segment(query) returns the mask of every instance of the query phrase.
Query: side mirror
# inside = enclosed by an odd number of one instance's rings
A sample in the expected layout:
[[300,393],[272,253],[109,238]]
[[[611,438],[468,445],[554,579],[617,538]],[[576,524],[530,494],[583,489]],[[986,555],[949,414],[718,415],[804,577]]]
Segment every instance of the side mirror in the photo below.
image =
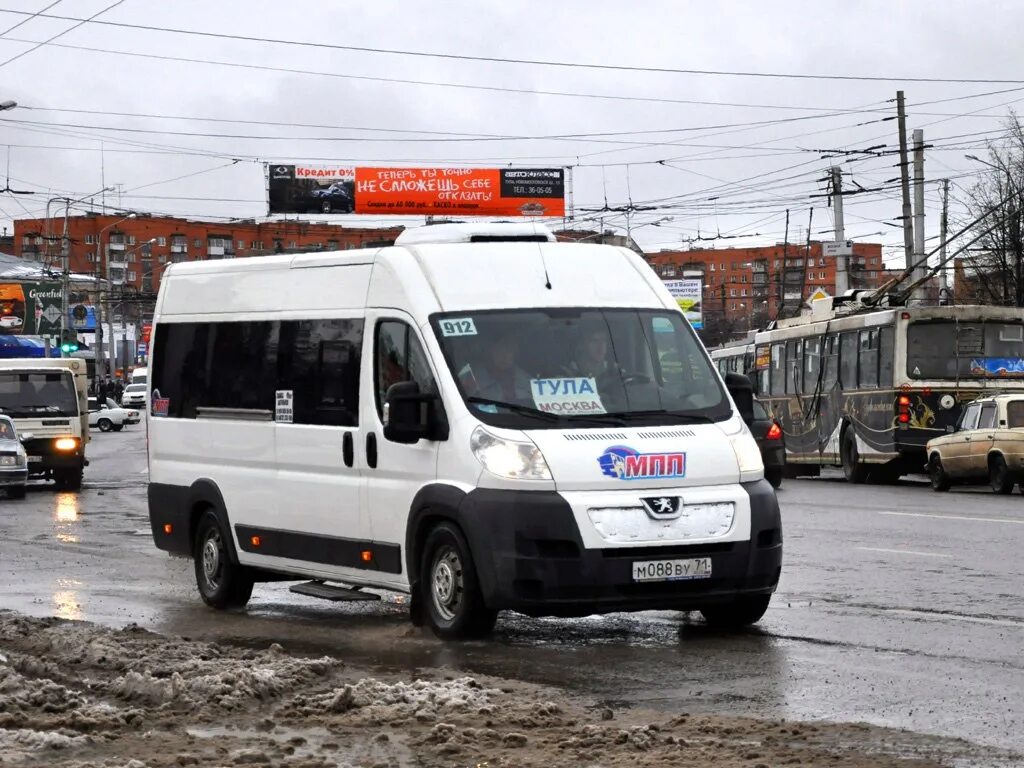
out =
[[736,406],[741,417],[748,426],[753,420],[753,387],[749,378],[742,374],[731,372],[725,374],[725,385]]
[[34,439],[34,434],[26,432],[20,434],[19,438],[21,442],[25,442]]
[[414,444],[421,439],[436,440],[445,440],[448,435],[447,425],[439,414],[440,398],[434,394],[421,392],[416,382],[400,382],[391,386],[386,393],[383,409],[382,421],[384,426],[384,437],[391,442],[407,444]]

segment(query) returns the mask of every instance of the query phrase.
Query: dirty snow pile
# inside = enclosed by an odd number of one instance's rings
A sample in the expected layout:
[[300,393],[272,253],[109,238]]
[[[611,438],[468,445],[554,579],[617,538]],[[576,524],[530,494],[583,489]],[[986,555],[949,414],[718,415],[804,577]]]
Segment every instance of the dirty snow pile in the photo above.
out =
[[355,669],[334,658],[293,655],[276,644],[262,650],[157,635],[134,626],[116,630],[54,619],[34,619],[0,611],[0,766],[45,766],[59,768],[152,768],[265,765],[293,768],[372,768],[454,766],[656,766],[713,765],[730,768],[792,764],[833,766],[837,768],[923,768],[934,763],[886,757],[876,750],[834,752],[834,745],[865,743],[873,731],[866,726],[806,725],[705,716],[665,715],[587,707],[553,691],[505,681],[488,681],[440,672],[412,680]]

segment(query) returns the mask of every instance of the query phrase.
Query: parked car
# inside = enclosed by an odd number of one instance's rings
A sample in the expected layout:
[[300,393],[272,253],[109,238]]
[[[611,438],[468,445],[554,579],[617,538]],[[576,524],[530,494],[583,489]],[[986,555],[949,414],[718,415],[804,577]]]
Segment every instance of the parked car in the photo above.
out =
[[760,450],[765,470],[765,477],[773,487],[777,489],[781,487],[785,468],[785,441],[781,426],[777,420],[773,418],[764,404],[755,398],[753,405],[753,421],[748,425]]
[[108,399],[104,402],[99,402],[97,398],[89,397],[89,426],[98,428],[103,432],[120,431],[127,425],[132,425],[140,423],[141,415],[139,411],[120,407],[113,400]]
[[147,388],[146,384],[138,383],[140,384],[130,384],[125,388],[121,398],[121,403],[122,407],[139,406],[145,407],[147,397],[146,392]]
[[[5,490],[9,498],[25,498],[28,473],[28,462],[27,455],[12,419],[6,416],[0,416],[0,488]],[[24,437],[30,438],[31,434]]]
[[355,205],[353,196],[348,185],[344,182],[336,182],[328,187],[311,190],[309,194],[313,206],[318,212],[327,213],[337,212],[342,213],[349,213],[353,212]]
[[954,432],[933,439],[927,443],[928,468],[933,491],[947,491],[953,483],[975,484],[989,483],[995,493],[1010,494],[1015,484],[1024,483],[1024,394],[1005,394],[981,398],[970,403],[964,409]]

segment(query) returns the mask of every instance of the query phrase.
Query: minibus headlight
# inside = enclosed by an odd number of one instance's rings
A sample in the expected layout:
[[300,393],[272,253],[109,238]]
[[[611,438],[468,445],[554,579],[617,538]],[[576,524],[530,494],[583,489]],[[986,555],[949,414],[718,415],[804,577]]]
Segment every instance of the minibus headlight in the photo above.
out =
[[488,472],[502,478],[518,480],[551,480],[552,476],[541,451],[532,442],[521,442],[498,437],[478,426],[471,435],[471,449],[474,455]]
[[740,475],[740,482],[746,482],[761,479],[764,475],[764,468],[760,450],[748,429],[743,430],[729,438],[736,457]]

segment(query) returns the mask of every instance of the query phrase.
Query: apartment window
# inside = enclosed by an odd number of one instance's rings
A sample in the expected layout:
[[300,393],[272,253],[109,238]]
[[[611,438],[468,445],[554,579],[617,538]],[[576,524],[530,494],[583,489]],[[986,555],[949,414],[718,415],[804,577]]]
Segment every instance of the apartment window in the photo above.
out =
[[339,244],[337,240],[327,240],[327,249],[331,251],[335,251],[339,249]]
[[135,245],[136,243],[136,237],[133,235],[129,235],[127,239],[128,244],[131,245]]
[[727,268],[726,263],[722,262],[720,265],[720,267],[721,271],[725,272]]
[[158,262],[161,264],[165,264],[167,259],[166,255],[161,255],[159,256],[158,257]]
[[108,240],[109,244],[114,245],[124,245],[125,241],[125,236],[120,233],[110,233]]
[[741,295],[742,297],[746,297],[747,295],[747,289],[745,288],[744,287],[741,291]]
[[878,261],[878,259],[874,257],[873,257],[869,259],[869,264],[873,265],[877,265]]
[[134,253],[129,253],[127,256],[126,261],[129,263],[134,263],[136,260],[136,254]]
[[715,272],[715,265],[716,264],[712,263],[708,266],[710,266],[710,272]]
[[201,239],[197,238],[193,240],[193,244],[195,248],[200,248],[202,247],[202,243]]
[[262,241],[252,241],[251,245],[251,249],[256,250],[263,250],[264,246]]
[[822,271],[823,272],[819,272],[818,278],[823,280],[826,279],[826,272]]
[[741,276],[741,283],[745,284],[746,282],[747,284],[747,277],[745,274]]
[[245,242],[247,241],[242,240],[238,240],[237,243],[237,249],[240,250],[244,250],[245,248]]
[[291,240],[288,247],[291,249],[295,249],[298,247],[297,242],[298,241],[292,240]]
[[128,271],[126,275],[126,279],[128,282],[132,282],[136,281],[137,277],[137,273],[134,271]]
[[172,254],[171,259],[172,263],[177,263],[186,262],[187,258],[186,254],[180,253]]
[[776,259],[775,261],[774,259],[774,265],[773,265],[776,270],[780,267],[781,263],[780,259]]
[[167,238],[165,237],[158,237],[156,238],[157,242],[156,244],[161,247],[165,247],[167,244]]
[[825,266],[826,262],[825,258],[821,257],[818,261],[818,265],[821,266]]
[[95,244],[96,240],[96,236],[92,234],[86,234],[84,240],[85,244]]
[[[734,289],[730,289],[729,293],[730,297],[736,297],[737,293],[736,289],[732,288]],[[735,309],[735,304],[734,307]]]

